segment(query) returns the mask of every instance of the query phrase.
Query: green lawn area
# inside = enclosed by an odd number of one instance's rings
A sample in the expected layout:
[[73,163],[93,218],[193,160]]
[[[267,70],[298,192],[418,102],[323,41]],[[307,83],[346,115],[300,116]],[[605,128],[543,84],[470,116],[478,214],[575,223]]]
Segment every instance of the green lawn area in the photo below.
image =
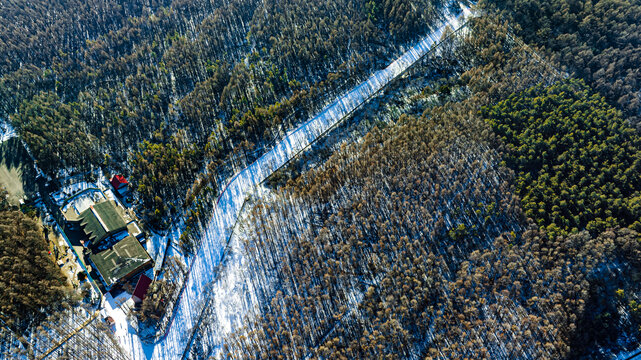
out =
[[19,201],[26,195],[28,197],[35,192],[35,181],[36,173],[33,167],[33,163],[26,150],[18,138],[12,138],[4,142],[0,143],[0,186],[4,187],[9,193],[9,201],[17,205]]

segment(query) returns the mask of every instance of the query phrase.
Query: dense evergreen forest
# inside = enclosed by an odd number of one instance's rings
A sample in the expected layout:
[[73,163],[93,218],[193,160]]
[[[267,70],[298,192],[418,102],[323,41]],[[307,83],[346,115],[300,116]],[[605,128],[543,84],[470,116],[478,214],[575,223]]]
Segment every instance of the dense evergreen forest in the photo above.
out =
[[638,26],[641,19],[641,2],[634,0],[595,0],[585,1],[563,0],[552,1],[528,0],[482,0],[484,4],[492,11],[496,9],[512,24],[516,34],[523,38],[525,42],[543,46],[550,56],[570,72],[581,78],[611,104],[622,110],[624,118],[636,127],[641,122],[641,96],[639,87],[641,76],[638,70],[641,59],[641,31]]
[[506,99],[491,107],[483,108],[482,113],[507,148],[506,160],[509,167],[517,172],[517,194],[521,197],[524,213],[542,226],[547,226],[549,234],[565,234],[585,229],[594,235],[618,226],[631,226],[639,230],[641,215],[639,211],[641,157],[639,136],[621,116],[620,112],[608,105],[603,97],[595,94],[582,82],[573,81],[548,87],[535,86],[522,93],[512,94]]

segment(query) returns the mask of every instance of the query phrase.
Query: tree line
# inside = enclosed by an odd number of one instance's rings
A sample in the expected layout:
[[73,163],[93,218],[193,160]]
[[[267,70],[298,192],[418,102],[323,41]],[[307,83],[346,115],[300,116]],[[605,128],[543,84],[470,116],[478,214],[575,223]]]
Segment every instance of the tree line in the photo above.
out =
[[[443,83],[445,105],[424,109],[421,117],[402,115],[394,126],[369,133],[362,142],[341,149],[320,168],[301,175],[277,192],[276,200],[259,202],[253,209],[244,236],[249,266],[248,277],[258,287],[261,307],[226,342],[225,353],[232,358],[348,358],[419,357],[427,359],[450,358],[530,358],[545,359],[595,357],[600,349],[616,352],[635,348],[639,334],[639,309],[635,281],[641,269],[635,200],[638,191],[636,134],[620,113],[580,80],[556,81],[559,75],[550,59],[533,60],[531,49],[508,36],[508,28],[490,17],[473,22],[471,34],[449,50],[460,56],[450,62],[459,72]],[[461,88],[471,92],[462,102],[448,103]],[[191,355],[209,352],[204,342]],[[428,88],[424,96],[433,96]]]
[[577,1],[568,0],[540,1],[509,0],[505,1],[486,0],[480,4],[491,11],[498,10],[513,26],[515,33],[520,36],[528,43],[542,46],[552,58],[584,81],[595,91],[604,96],[609,103],[622,111],[624,118],[636,127],[641,119],[641,102],[639,94],[639,84],[641,76],[637,70],[641,59],[641,33],[637,25],[641,19],[641,2],[633,0],[611,0]]

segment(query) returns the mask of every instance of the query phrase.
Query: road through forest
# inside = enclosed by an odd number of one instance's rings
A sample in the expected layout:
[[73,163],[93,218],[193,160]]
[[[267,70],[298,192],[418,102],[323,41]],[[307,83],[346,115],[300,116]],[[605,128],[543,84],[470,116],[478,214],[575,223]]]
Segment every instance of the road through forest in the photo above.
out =
[[[245,199],[255,186],[259,184],[356,109],[427,54],[432,47],[437,44],[448,26],[455,30],[459,28],[470,13],[467,7],[460,14],[450,16],[437,28],[384,69],[378,71],[325,108],[317,115],[310,119],[288,134],[270,150],[245,169],[232,178],[219,197],[211,219],[203,231],[202,244],[195,255],[188,263],[189,275],[167,335],[154,345],[142,344],[133,327],[124,328],[116,334],[122,346],[134,360],[169,359],[179,359],[191,340],[193,331],[199,324],[201,315],[206,304],[212,288],[211,284],[216,275],[215,271],[221,260]],[[215,346],[221,344],[209,344]]]

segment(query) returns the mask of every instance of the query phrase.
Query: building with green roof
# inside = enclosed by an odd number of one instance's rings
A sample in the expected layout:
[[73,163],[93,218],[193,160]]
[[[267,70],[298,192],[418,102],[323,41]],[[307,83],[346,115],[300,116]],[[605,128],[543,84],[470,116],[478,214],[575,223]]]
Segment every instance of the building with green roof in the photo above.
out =
[[100,243],[101,241],[114,234],[127,229],[127,225],[124,219],[124,211],[119,207],[115,201],[104,201],[90,206],[88,209],[80,213],[75,220],[80,226],[87,237],[89,242],[87,246]]
[[153,267],[153,261],[137,239],[132,236],[127,236],[106,250],[100,251],[96,249],[92,250],[87,249],[90,264],[95,268],[100,275],[102,281],[108,290],[112,288],[115,284],[121,283],[146,270]]

